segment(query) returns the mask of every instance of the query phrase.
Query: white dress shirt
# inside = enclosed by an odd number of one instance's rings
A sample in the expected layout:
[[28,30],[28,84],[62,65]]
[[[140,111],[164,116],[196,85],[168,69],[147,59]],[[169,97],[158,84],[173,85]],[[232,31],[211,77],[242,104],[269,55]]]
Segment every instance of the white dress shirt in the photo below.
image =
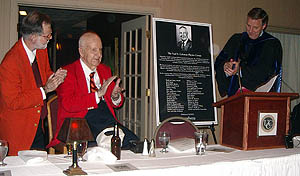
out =
[[[100,89],[101,87],[100,79],[96,69],[92,70],[83,62],[81,58],[80,57],[80,62],[83,69],[86,80],[87,85],[89,94],[90,92],[90,77],[89,75],[93,72],[95,72],[94,77],[94,81],[97,88]],[[119,95],[119,99],[115,101],[112,98],[112,102],[116,105],[119,105],[121,101],[121,97]],[[100,102],[100,98],[98,96],[97,92],[95,92],[96,103],[98,104]],[[102,97],[102,100],[104,100],[104,97]]]
[[[23,37],[21,38],[22,44],[25,50],[29,60],[30,64],[31,66],[34,61],[36,56],[36,49],[32,51],[28,48],[24,41]],[[46,99],[46,95],[44,90],[41,86],[40,88],[42,95],[44,101]]]

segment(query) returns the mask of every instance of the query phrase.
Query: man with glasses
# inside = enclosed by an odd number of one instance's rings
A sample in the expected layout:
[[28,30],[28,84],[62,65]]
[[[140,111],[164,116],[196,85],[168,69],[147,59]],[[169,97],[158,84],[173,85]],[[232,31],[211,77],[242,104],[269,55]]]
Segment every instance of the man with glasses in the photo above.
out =
[[55,73],[52,72],[49,65],[47,49],[47,45],[52,36],[51,21],[49,16],[34,11],[24,18],[21,28],[21,32],[22,36],[10,50],[6,54],[0,66],[0,139],[8,140],[9,146],[9,155],[17,155],[18,151],[22,150],[37,149],[45,149],[45,144],[42,123],[47,114],[46,103],[46,94],[56,89],[65,79],[67,71],[59,68]]

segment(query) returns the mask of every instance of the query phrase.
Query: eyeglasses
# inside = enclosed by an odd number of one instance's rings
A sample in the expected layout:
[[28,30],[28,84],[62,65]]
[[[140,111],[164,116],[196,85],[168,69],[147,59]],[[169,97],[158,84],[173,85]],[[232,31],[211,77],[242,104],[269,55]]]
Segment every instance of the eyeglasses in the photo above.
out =
[[52,33],[51,33],[47,35],[40,35],[40,36],[45,38],[49,40],[51,39],[52,35]]

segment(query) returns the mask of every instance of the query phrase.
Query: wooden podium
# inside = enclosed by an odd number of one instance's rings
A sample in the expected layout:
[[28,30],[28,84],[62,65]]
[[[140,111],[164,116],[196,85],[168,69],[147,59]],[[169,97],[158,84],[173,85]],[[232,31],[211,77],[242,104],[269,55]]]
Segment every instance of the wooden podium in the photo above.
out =
[[221,108],[220,133],[220,144],[222,145],[244,150],[250,150],[272,148],[278,148],[285,147],[285,137],[288,133],[289,127],[290,105],[290,101],[299,97],[299,94],[295,93],[255,92],[244,92],[227,98],[213,104],[213,106]]

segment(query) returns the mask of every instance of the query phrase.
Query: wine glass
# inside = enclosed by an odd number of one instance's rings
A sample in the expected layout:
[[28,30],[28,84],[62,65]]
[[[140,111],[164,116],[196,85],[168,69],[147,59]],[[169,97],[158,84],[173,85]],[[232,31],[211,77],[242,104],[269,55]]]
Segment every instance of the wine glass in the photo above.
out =
[[87,160],[83,159],[84,154],[86,153],[87,149],[88,142],[86,141],[84,142],[82,142],[77,145],[78,160],[81,161],[85,161]]
[[66,145],[67,151],[67,155],[63,157],[66,158],[72,158],[72,153],[73,147],[72,143],[67,143]]
[[168,151],[167,152],[168,145],[170,141],[170,134],[168,132],[164,131],[162,132],[160,132],[159,135],[159,143],[162,147],[162,148],[161,152],[163,153],[167,153]]
[[0,140],[0,166],[4,166],[7,165],[7,164],[3,162],[7,154],[8,150],[8,145],[7,141],[3,140]]

